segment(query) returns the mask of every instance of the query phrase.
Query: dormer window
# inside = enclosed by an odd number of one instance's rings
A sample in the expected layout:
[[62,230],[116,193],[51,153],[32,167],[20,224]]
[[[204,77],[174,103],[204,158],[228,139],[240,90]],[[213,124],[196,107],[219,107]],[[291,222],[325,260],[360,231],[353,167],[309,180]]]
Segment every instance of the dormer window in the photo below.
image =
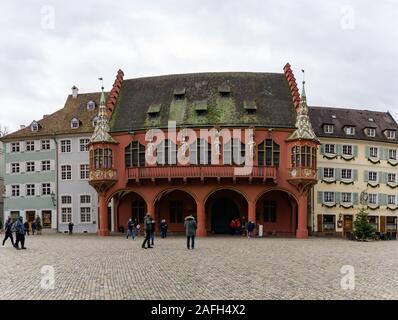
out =
[[347,135],[354,136],[355,134],[355,127],[345,127],[345,134]]
[[161,108],[161,104],[153,104],[149,106],[147,113],[150,118],[155,118],[159,115]]
[[98,120],[98,117],[97,116],[93,118],[92,121],[92,126],[95,128],[97,124]]
[[367,128],[366,131],[367,136],[370,137],[375,137],[376,135],[376,129],[374,128]]
[[185,99],[186,89],[184,88],[178,88],[180,89],[175,89],[174,92],[174,96],[175,100],[181,100]]
[[198,115],[203,115],[207,113],[207,100],[202,100],[204,101],[196,101],[193,103],[195,110]]
[[334,130],[334,125],[326,124],[325,126],[324,124],[323,130],[324,128],[324,133],[327,134],[333,134]]
[[37,132],[39,130],[39,126],[37,122],[35,121],[33,121],[31,125],[31,131],[33,132]]
[[253,114],[255,113],[257,109],[256,102],[254,101],[244,101],[244,108],[247,112],[249,114]]
[[87,110],[90,111],[95,110],[95,108],[96,106],[94,101],[89,101],[87,104]]
[[71,127],[72,129],[76,129],[80,127],[79,126],[80,124],[78,119],[75,118],[71,120]]
[[222,97],[230,97],[231,91],[231,89],[229,85],[222,85],[220,86],[219,86],[218,90],[219,92]]
[[387,138],[387,139],[394,140],[396,137],[396,131],[394,130],[387,130],[386,129],[385,134]]

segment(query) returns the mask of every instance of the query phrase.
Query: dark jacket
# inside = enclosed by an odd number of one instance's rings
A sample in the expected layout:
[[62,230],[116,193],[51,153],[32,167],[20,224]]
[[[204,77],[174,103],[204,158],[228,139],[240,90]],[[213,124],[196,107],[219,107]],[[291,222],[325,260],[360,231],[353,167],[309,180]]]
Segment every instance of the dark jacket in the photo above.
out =
[[147,216],[144,219],[144,230],[150,232],[152,231],[152,221],[151,217]]
[[5,223],[5,232],[7,233],[11,233],[12,231],[12,227],[13,223],[11,219],[9,220]]
[[247,230],[250,232],[254,231],[255,228],[255,224],[250,222],[249,222],[247,226]]
[[131,231],[132,230],[134,226],[134,222],[133,221],[129,221],[127,227],[129,228],[127,229]]
[[192,216],[188,217],[187,217],[185,221],[184,226],[186,230],[186,236],[195,236],[196,234],[197,225],[196,222]]
[[25,234],[25,229],[22,217],[20,217],[17,221],[15,226],[16,232],[17,233],[23,235]]
[[162,231],[167,231],[168,227],[168,226],[167,222],[162,222],[161,221],[160,228]]

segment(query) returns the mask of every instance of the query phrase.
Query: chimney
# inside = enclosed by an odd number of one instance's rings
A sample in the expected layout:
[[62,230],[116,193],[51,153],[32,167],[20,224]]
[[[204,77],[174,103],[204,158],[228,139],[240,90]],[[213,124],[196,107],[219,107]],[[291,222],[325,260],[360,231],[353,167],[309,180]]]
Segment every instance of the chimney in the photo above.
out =
[[78,92],[78,88],[75,86],[73,86],[72,89],[72,96],[73,98],[77,98]]
[[20,129],[23,129],[27,126],[24,125],[20,125]]

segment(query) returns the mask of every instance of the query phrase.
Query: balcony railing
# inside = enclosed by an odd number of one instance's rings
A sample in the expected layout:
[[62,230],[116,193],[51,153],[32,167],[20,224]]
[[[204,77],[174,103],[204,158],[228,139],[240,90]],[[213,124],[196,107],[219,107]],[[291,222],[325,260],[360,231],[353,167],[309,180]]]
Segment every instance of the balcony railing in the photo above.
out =
[[146,167],[137,167],[127,168],[128,174],[128,178],[137,180],[144,179],[169,179],[179,178],[183,179],[192,178],[238,178],[263,179],[264,181],[268,179],[277,180],[277,168],[273,166],[253,166],[252,170],[248,170],[247,174],[240,174],[239,171],[243,167],[218,165],[210,165],[208,166],[168,166]]

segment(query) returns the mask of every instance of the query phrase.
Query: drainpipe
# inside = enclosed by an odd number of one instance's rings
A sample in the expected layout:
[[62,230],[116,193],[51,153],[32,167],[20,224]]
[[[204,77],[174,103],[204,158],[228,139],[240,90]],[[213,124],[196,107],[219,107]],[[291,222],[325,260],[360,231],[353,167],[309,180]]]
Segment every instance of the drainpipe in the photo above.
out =
[[56,138],[56,137],[54,134],[53,141],[54,139],[55,151],[55,162],[56,180],[55,189],[56,199],[55,203],[56,211],[56,231],[58,234],[59,230],[59,219],[58,204],[59,198],[58,191],[59,187],[58,182],[59,181],[58,176],[58,144]]

